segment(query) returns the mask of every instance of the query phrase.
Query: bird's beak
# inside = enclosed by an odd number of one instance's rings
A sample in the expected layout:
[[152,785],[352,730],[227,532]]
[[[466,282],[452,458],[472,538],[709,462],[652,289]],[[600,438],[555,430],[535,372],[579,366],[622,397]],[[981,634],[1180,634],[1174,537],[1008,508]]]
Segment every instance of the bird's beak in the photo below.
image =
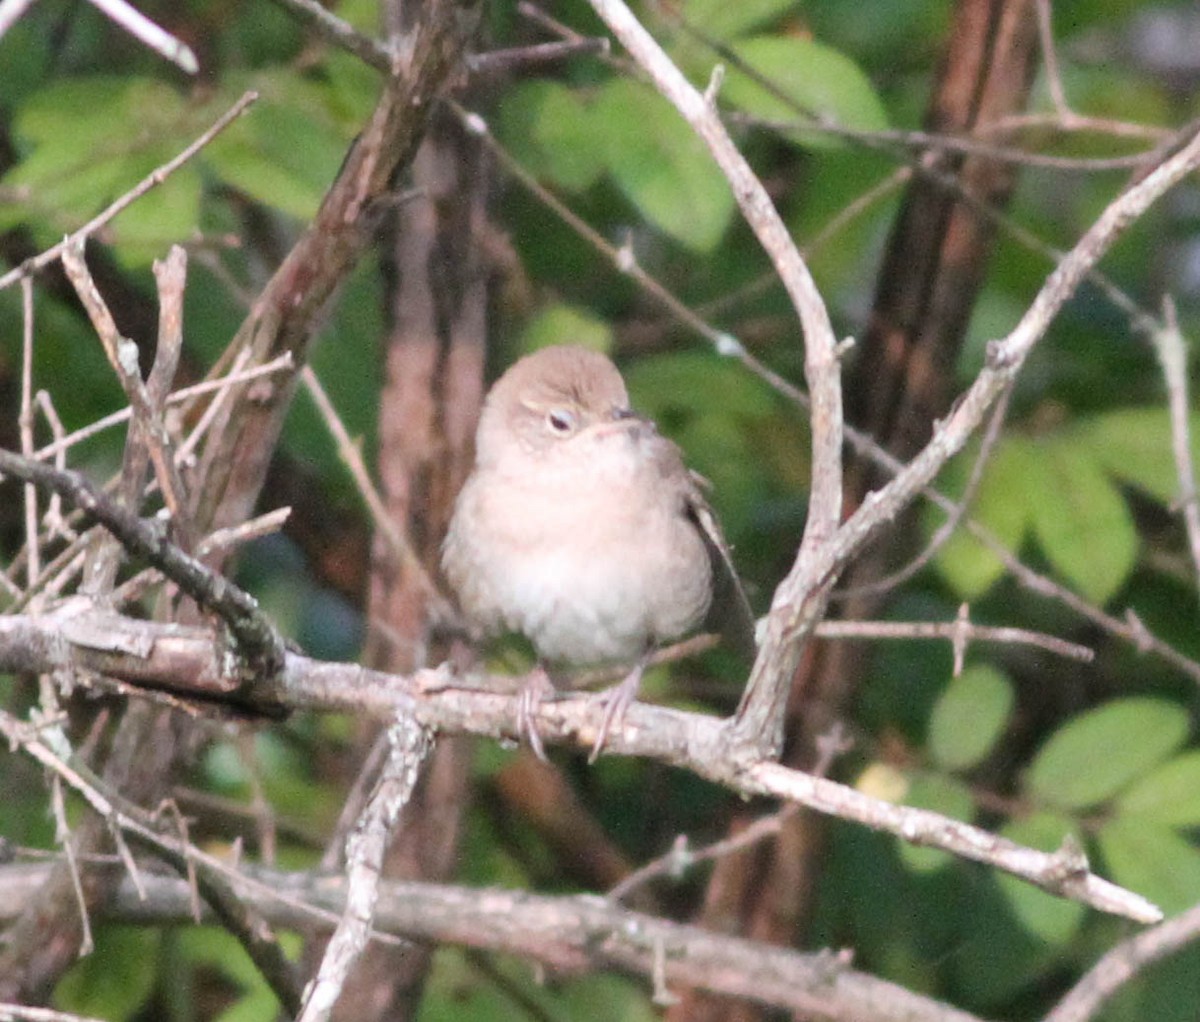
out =
[[593,426],[591,432],[597,436],[606,436],[622,434],[633,435],[648,432],[656,432],[656,427],[653,421],[639,414],[628,408],[618,408],[612,410],[606,418]]

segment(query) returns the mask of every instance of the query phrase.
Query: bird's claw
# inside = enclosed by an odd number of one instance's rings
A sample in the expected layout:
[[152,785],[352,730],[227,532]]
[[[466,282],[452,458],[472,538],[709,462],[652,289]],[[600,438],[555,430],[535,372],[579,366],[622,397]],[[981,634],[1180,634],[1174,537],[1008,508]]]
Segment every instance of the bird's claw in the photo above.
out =
[[549,762],[536,723],[536,713],[541,704],[556,692],[544,667],[539,665],[531,672],[518,697],[516,726],[518,738],[523,736],[527,738],[531,749],[537,758],[543,762]]
[[604,716],[588,759],[589,765],[594,764],[614,727],[621,728],[628,709],[636,699],[645,665],[639,662],[622,681],[599,694],[597,698],[605,708]]

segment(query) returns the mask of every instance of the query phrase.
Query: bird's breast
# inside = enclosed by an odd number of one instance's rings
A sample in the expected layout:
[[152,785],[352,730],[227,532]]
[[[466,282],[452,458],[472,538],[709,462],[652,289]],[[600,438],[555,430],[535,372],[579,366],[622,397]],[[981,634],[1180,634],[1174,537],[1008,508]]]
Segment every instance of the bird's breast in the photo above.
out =
[[553,467],[553,471],[496,471],[473,474],[460,499],[446,544],[444,563],[467,616],[488,631],[513,630],[528,636],[542,658],[579,664],[634,660],[650,646],[681,636],[702,620],[711,597],[711,569],[707,551],[693,523],[686,517],[678,480],[663,479],[641,449],[646,437],[607,436],[571,464]]

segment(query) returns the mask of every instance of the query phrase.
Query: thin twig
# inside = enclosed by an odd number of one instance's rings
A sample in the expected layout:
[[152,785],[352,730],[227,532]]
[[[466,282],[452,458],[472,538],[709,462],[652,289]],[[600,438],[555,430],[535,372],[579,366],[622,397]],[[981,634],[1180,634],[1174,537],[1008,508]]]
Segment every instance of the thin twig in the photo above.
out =
[[[789,802],[773,813],[760,817],[729,836],[695,850],[691,849],[686,835],[678,835],[670,851],[633,871],[607,893],[607,897],[618,902],[654,878],[663,875],[681,877],[697,864],[726,857],[749,848],[780,833],[785,823],[803,809],[799,804]],[[818,757],[811,770],[813,776],[822,777],[827,775],[836,757],[849,750],[851,745],[845,736],[840,722],[835,722],[829,731],[817,738]]]
[[103,782],[81,763],[66,760],[42,740],[38,730],[0,710],[0,734],[77,792],[98,815],[107,822],[114,836],[126,835],[148,848],[182,874],[189,875],[194,865],[195,877],[206,900],[221,922],[233,933],[252,958],[285,1008],[294,1015],[300,1003],[299,986],[295,973],[268,926],[251,903],[240,896],[246,891],[279,900],[300,910],[302,914],[328,922],[334,914],[299,902],[245,875],[192,844],[159,832],[143,810],[125,801],[119,794],[106,791]]
[[[252,541],[281,531],[291,513],[291,507],[283,507],[263,514],[240,524],[217,530],[200,540],[195,551],[198,558],[205,559],[218,552],[223,553]],[[162,581],[164,576],[158,569],[150,568],[136,574],[112,590],[110,599],[114,607],[127,607],[141,598],[148,589]]]
[[1058,63],[1056,46],[1053,33],[1051,5],[1050,0],[1036,0],[1036,8],[1040,46],[1045,67],[1047,84],[1053,105],[1058,116],[1065,123],[1069,123],[1075,118],[1067,100]]
[[0,0],[0,40],[12,26],[23,16],[36,0]]
[[727,115],[727,120],[736,125],[761,128],[784,135],[797,131],[822,134],[849,141],[863,143],[874,149],[893,147],[929,152],[946,152],[972,155],[998,162],[1078,173],[1089,173],[1136,170],[1154,158],[1157,149],[1150,148],[1143,151],[1107,157],[1071,157],[1040,153],[987,141],[975,137],[950,135],[914,130],[862,130],[811,118],[792,120],[738,112]]
[[151,172],[137,185],[117,199],[98,215],[63,240],[0,277],[0,291],[22,278],[31,276],[59,259],[67,246],[83,240],[105,225],[144,194],[164,181],[205,147],[258,99],[258,92],[248,91],[208,129],[174,158]]
[[[183,405],[196,397],[263,377],[292,370],[294,361],[290,353],[286,353],[266,363],[240,371],[232,371],[227,375],[197,383],[173,392],[167,399],[167,406]],[[127,406],[37,450],[32,456],[38,461],[57,455],[105,430],[121,424],[131,419],[132,409]]]
[[[33,450],[33,397],[32,370],[34,335],[34,310],[32,281],[27,279],[22,282],[22,321],[21,403],[18,421],[22,454],[28,458]],[[36,487],[28,482],[23,488],[26,539],[28,554],[26,565],[27,587],[32,590],[37,583],[40,573],[40,556],[37,499]]]
[[1066,121],[1057,113],[1025,113],[1008,115],[980,128],[980,134],[1008,134],[1015,130],[1030,128],[1041,130],[1048,129],[1070,134],[1093,133],[1118,137],[1161,141],[1175,134],[1171,129],[1146,124],[1126,122],[1113,119],[1074,114]]
[[1178,323],[1174,302],[1168,297],[1164,299],[1164,327],[1152,335],[1166,385],[1172,433],[1172,448],[1180,489],[1178,501],[1186,529],[1193,566],[1200,581],[1200,505],[1191,453],[1190,439],[1187,355],[1185,341]]
[[954,642],[987,642],[1014,645],[1023,645],[1041,649],[1062,657],[1088,663],[1094,660],[1095,652],[1089,647],[1068,641],[1055,636],[1022,628],[985,626],[959,620],[952,622],[923,622],[853,621],[825,620],[818,626],[816,632],[820,637],[830,639],[945,639]]
[[450,622],[457,620],[457,614],[430,577],[408,538],[397,526],[387,511],[361,456],[360,449],[350,437],[341,419],[311,366],[305,365],[300,372],[301,380],[335,441],[340,458],[347,467],[368,509],[376,528],[385,539],[399,562],[411,575],[427,600],[436,620]]
[[6,1003],[0,1003],[0,1022],[104,1022],[93,1016],[87,1016],[45,1008]]
[[84,894],[78,861],[75,852],[73,838],[66,817],[61,778],[56,775],[51,779],[51,809],[55,823],[55,840],[64,851],[73,891],[79,912],[81,933],[79,953],[81,957],[88,955],[94,948],[94,941],[86,898]]
[[282,661],[282,641],[253,598],[232,583],[174,545],[155,527],[115,504],[82,476],[72,471],[60,471],[0,449],[0,472],[57,492],[118,539],[128,552],[149,561],[201,605],[214,611],[225,621],[252,667],[251,676],[256,678],[261,671],[274,672]]
[[1200,939],[1200,903],[1177,916],[1150,929],[1131,937],[1112,948],[1085,974],[1044,1018],[1042,1022],[1086,1022],[1097,1014],[1103,1005],[1144,968]]
[[983,478],[983,472],[999,440],[1012,391],[1010,387],[1001,396],[991,416],[965,488],[955,504],[955,509],[935,532],[924,549],[905,566],[891,574],[874,582],[838,590],[831,595],[833,602],[891,591],[911,579],[931,561],[959,527],[967,515]]
[[[140,373],[137,345],[122,336],[87,267],[84,257],[84,238],[77,238],[62,251],[63,267],[90,318],[109,361],[132,407],[140,441],[145,444],[161,491],[182,545],[186,550],[192,546],[190,520],[186,512],[187,504],[181,475],[172,454],[173,445],[159,411],[158,404]],[[181,326],[160,336],[160,341],[174,339],[176,356],[181,340]],[[175,246],[171,255],[177,264],[186,258],[182,248]],[[172,363],[168,375],[173,376],[174,360],[169,353],[171,349],[163,347],[164,358]],[[135,493],[141,491],[141,478],[131,480]],[[182,300],[181,284],[177,299]],[[164,316],[171,314],[164,308]]]
[[1088,271],[1126,228],[1140,217],[1153,202],[1200,164],[1200,133],[1182,149],[1111,203],[1047,280],[1022,319],[1006,338],[989,344],[986,366],[946,418],[936,424],[932,440],[901,472],[879,490],[870,494],[839,531],[837,542],[830,545],[828,570],[834,574],[880,527],[893,519],[918,491],[928,485],[947,459],[961,450],[993,403],[1012,383],[1028,355]]
[[609,39],[602,37],[582,37],[576,40],[567,40],[535,44],[468,55],[465,60],[467,68],[472,74],[488,74],[503,73],[522,68],[560,61],[582,55],[606,55],[609,51]]
[[[50,429],[55,442],[60,444],[66,437],[65,428],[49,394],[45,389],[36,391],[35,401]],[[61,498],[56,493],[52,497],[44,519],[50,537],[62,536],[72,540],[74,536],[63,517],[61,507]],[[61,470],[66,468],[66,446],[59,448],[55,455],[55,467]]]
[[348,23],[328,10],[315,0],[274,0],[277,4],[298,17],[316,31],[322,38],[356,56],[366,64],[385,74],[390,74],[392,70],[392,55],[384,44],[361,33]]

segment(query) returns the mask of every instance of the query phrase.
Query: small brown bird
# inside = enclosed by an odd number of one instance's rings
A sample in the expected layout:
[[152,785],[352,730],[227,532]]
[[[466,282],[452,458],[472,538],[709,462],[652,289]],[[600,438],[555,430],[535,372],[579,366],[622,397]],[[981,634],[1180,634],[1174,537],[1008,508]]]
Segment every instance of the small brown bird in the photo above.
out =
[[[493,386],[484,405],[476,437],[476,463],[457,500],[443,550],[442,564],[470,626],[483,633],[518,632],[529,639],[542,662],[573,665],[633,664],[627,678],[601,695],[606,713],[592,753],[594,760],[612,727],[635,699],[647,659],[656,647],[682,636],[706,621],[752,661],[754,652],[754,622],[717,522],[702,493],[701,480],[687,469],[677,446],[659,434],[653,422],[632,412],[623,379],[609,358],[586,348],[564,346],[545,348],[516,362]],[[540,757],[545,755],[531,715],[552,686],[541,665],[522,693],[519,725]]]

